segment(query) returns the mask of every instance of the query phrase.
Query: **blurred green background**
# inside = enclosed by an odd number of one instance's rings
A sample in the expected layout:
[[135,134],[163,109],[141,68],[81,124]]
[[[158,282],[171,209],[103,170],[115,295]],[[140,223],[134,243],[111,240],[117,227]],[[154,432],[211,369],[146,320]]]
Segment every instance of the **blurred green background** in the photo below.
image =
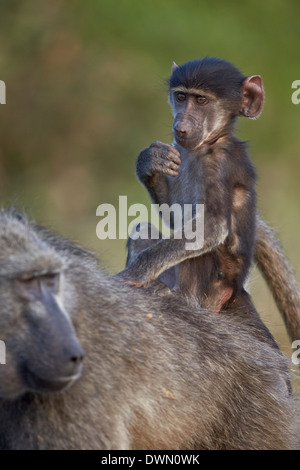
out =
[[[124,266],[126,254],[124,240],[98,240],[96,236],[96,207],[103,202],[117,205],[119,195],[127,195],[129,204],[140,202],[150,205],[148,195],[135,176],[135,159],[140,150],[155,140],[171,143],[171,118],[164,82],[170,72],[172,61],[179,63],[206,55],[222,57],[234,63],[245,75],[262,74],[266,95],[263,116],[257,121],[239,120],[238,137],[249,142],[250,153],[259,175],[257,190],[261,214],[275,227],[298,278],[300,274],[299,232],[300,107],[291,102],[291,83],[300,77],[299,53],[300,41],[300,2],[288,0],[241,1],[113,0],[64,1],[0,0],[0,79],[5,81],[7,88],[7,104],[0,106],[0,179],[1,203],[24,208],[30,216],[96,251],[110,272],[116,272]],[[251,279],[251,291],[258,309],[281,346],[291,352],[289,341],[270,294],[255,269]]]

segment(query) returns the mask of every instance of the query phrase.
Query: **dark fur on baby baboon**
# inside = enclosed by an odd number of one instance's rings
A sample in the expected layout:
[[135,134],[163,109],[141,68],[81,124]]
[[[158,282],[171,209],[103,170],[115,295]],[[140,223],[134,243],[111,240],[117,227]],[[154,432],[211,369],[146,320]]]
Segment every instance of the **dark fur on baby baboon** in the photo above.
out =
[[[265,339],[265,334],[254,322],[246,326],[235,317],[239,315],[238,305],[231,316],[221,316],[216,323],[214,315],[200,309],[198,303],[175,296],[161,298],[152,294],[151,287],[139,291],[122,284],[100,270],[96,259],[83,249],[9,211],[1,211],[0,216],[0,338],[6,342],[7,365],[0,365],[0,448],[5,449],[287,449],[295,447],[294,430],[294,401],[284,385],[288,377],[285,357]],[[68,371],[70,357],[73,367],[81,361],[83,349],[84,355],[81,377]],[[51,331],[63,322],[64,335],[56,337]],[[62,347],[66,337],[71,351],[66,355]],[[47,328],[41,327],[48,322],[52,327],[47,338]]]
[[[171,76],[168,82],[169,98],[174,117],[173,126],[174,141],[172,145],[156,141],[137,155],[136,170],[138,178],[148,191],[152,201],[160,207],[166,205],[171,208],[176,205],[183,209],[186,204],[204,204],[204,245],[197,250],[186,249],[185,233],[176,240],[174,235],[181,230],[176,230],[170,240],[161,238],[155,239],[129,241],[126,269],[117,276],[136,287],[148,284],[158,277],[171,288],[175,288],[185,295],[198,298],[202,306],[228,313],[228,303],[242,300],[245,296],[244,285],[253,257],[267,282],[285,322],[291,339],[300,339],[300,297],[299,288],[291,268],[272,229],[256,214],[255,171],[247,153],[245,144],[236,139],[234,132],[236,119],[241,115],[252,118],[257,117],[262,110],[264,92],[261,76],[246,77],[235,67],[223,59],[205,58],[188,62],[180,66],[173,64]],[[166,212],[160,209],[163,220],[176,229],[176,218],[184,226],[184,215]]]
[[[176,204],[186,211],[185,204],[193,205],[189,217],[182,213],[168,221],[175,233],[168,240],[162,240],[140,253],[134,263],[118,276],[127,282],[138,287],[145,285],[155,279],[166,269],[176,265],[176,283],[181,292],[198,298],[202,306],[213,308],[217,313],[242,293],[254,255],[256,212],[256,195],[255,190],[256,172],[247,152],[245,145],[234,136],[234,128],[238,116],[257,117],[262,110],[264,91],[261,76],[245,77],[233,64],[220,59],[206,57],[202,59],[187,62],[180,66],[173,64],[169,85],[169,99],[174,117],[173,130],[174,139],[171,145],[156,141],[138,155],[136,166],[137,176],[147,189],[154,204],[172,206]],[[196,213],[196,204],[204,204],[204,236],[200,238],[198,223],[202,216]],[[192,233],[197,237],[191,249],[186,229],[191,220]]]
[[280,243],[273,229],[265,223],[259,216],[257,219],[257,227],[255,253],[255,260],[267,284],[271,291],[279,311],[284,321],[288,333],[292,341],[300,339],[300,296],[299,285],[297,281],[292,268],[283,251]]

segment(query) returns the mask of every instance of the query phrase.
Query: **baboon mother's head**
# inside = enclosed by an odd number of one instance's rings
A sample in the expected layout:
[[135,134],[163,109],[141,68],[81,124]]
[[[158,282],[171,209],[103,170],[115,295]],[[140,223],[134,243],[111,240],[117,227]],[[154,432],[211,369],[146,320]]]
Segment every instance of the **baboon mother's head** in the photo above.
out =
[[81,375],[83,352],[79,343],[70,317],[65,308],[62,293],[64,281],[64,272],[67,267],[67,261],[50,246],[44,242],[26,218],[11,211],[0,211],[0,339],[5,347],[5,361],[0,361],[0,398],[15,398],[27,391],[47,392],[63,390],[71,385]]

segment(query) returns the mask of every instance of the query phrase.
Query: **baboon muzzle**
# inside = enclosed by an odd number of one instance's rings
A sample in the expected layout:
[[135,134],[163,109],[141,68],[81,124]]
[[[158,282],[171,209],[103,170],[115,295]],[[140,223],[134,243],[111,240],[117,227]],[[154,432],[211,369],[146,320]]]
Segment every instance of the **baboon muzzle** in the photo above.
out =
[[52,294],[44,290],[42,301],[46,314],[39,318],[32,320],[30,324],[31,340],[31,347],[27,356],[23,362],[23,371],[24,379],[29,388],[40,391],[55,391],[67,388],[76,380],[80,377],[82,369],[82,362],[84,354],[70,319],[65,311],[59,305],[55,298]]

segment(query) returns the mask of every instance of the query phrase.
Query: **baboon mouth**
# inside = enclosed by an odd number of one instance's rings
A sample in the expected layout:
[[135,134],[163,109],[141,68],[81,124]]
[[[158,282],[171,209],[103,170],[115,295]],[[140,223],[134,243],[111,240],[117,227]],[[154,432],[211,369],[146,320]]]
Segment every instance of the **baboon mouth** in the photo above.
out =
[[38,392],[59,392],[65,390],[69,388],[80,378],[82,371],[82,366],[77,373],[70,376],[64,376],[52,378],[45,378],[38,375],[28,369],[27,368],[24,375],[26,385],[30,390]]
[[193,149],[197,147],[199,143],[199,141],[197,138],[183,137],[176,136],[175,139],[178,144],[182,147],[190,150]]

